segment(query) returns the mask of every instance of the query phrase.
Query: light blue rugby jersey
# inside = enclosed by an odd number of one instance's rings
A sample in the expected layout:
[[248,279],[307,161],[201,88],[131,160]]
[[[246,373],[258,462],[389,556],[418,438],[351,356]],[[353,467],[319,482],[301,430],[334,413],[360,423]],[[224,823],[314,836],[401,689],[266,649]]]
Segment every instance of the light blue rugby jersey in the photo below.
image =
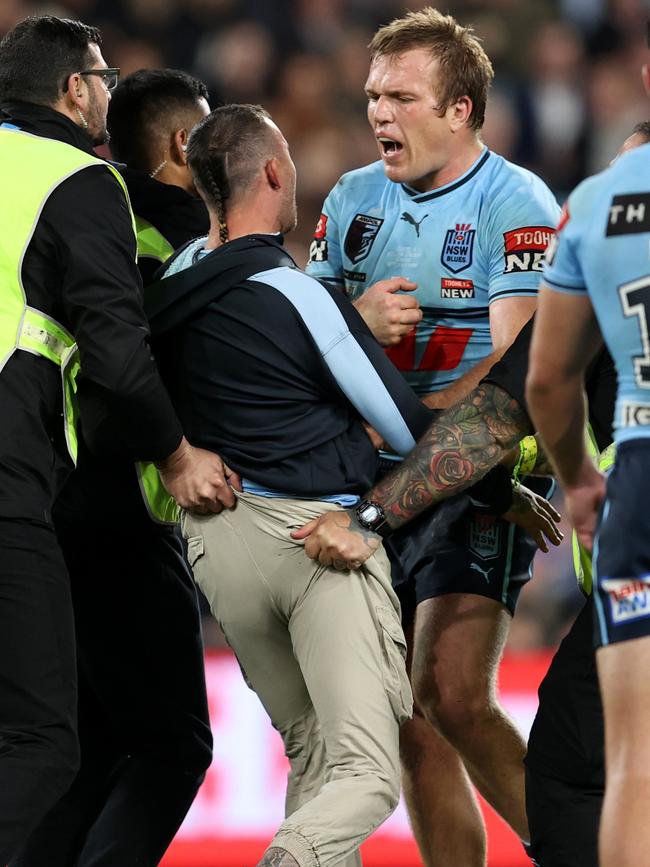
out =
[[617,442],[650,436],[650,346],[648,329],[650,320],[650,145],[646,144],[619,157],[611,167],[582,183],[570,196],[564,211],[557,240],[549,250],[549,259],[544,268],[544,281],[556,291],[589,295],[605,341],[614,360],[618,378],[618,388],[615,421],[615,438]]
[[540,278],[543,253],[558,221],[559,208],[551,192],[536,175],[485,149],[475,163],[460,179],[426,194],[387,180],[381,161],[344,175],[328,196],[311,245],[308,274],[340,285],[354,301],[374,282],[398,275],[419,283],[415,294],[425,314],[420,325],[387,353],[420,395],[446,387],[492,351],[488,310],[490,302],[507,297],[536,295]]

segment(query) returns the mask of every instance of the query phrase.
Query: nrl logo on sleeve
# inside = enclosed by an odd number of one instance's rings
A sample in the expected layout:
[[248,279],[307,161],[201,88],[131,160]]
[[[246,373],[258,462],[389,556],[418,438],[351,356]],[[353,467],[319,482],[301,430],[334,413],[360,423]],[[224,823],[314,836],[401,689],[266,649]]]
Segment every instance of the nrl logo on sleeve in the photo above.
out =
[[358,263],[367,257],[384,220],[362,214],[356,214],[349,227],[344,242],[344,251],[349,260],[354,264]]
[[441,256],[441,262],[451,273],[458,273],[470,267],[472,263],[474,242],[476,230],[471,228],[471,224],[458,223],[453,229],[447,230]]
[[542,271],[544,253],[554,234],[554,228],[543,226],[533,226],[520,228],[504,233],[504,252],[505,264],[504,273]]

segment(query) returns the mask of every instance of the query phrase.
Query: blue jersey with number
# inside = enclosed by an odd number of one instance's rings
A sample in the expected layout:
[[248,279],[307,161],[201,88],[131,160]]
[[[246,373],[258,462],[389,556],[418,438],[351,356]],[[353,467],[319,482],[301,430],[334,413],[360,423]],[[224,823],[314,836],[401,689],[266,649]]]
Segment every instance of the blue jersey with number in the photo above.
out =
[[388,354],[416,391],[422,394],[447,387],[492,351],[489,323],[489,303],[499,299],[537,294],[543,254],[557,222],[559,209],[551,192],[537,176],[484,149],[477,161],[465,174],[448,185],[424,194],[387,179],[381,161],[344,175],[328,196],[311,245],[308,272],[318,278],[339,284],[354,300],[376,281],[398,275],[417,282],[416,296],[423,311],[423,321]]
[[616,366],[618,387],[615,421],[615,438],[617,442],[650,436],[650,346],[649,335],[650,313],[650,144],[624,154],[608,169],[582,183],[569,197],[560,224],[557,239],[550,248],[544,271],[545,282],[556,291],[589,295],[604,338]]

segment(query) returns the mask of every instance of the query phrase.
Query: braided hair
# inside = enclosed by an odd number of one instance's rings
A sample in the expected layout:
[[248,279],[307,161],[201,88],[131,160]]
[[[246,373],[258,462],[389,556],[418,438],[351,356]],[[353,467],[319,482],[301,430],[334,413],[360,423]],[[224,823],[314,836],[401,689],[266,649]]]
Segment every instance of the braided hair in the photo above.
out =
[[197,187],[217,216],[220,240],[223,244],[228,241],[227,215],[228,204],[248,190],[255,176],[269,153],[271,138],[267,121],[271,116],[260,106],[235,104],[219,107],[195,126],[188,143],[187,158]]

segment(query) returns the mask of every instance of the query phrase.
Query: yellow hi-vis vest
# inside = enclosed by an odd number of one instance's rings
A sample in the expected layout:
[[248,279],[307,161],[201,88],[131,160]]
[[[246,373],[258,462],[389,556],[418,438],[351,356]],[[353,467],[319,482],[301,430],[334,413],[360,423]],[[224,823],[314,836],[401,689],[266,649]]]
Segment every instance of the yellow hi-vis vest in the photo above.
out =
[[[592,591],[593,578],[592,571],[592,560],[591,555],[579,542],[575,530],[572,534],[572,543],[574,568],[579,586],[585,595],[590,595]],[[600,454],[590,424],[584,436],[589,454],[596,462],[601,472],[605,472],[613,465],[615,458],[615,444],[611,443]]]
[[[180,510],[175,501],[163,486],[158,472],[154,464],[150,462],[137,462],[136,467],[138,481],[142,496],[150,518],[157,523],[167,525],[177,524],[180,519]],[[173,254],[174,248],[154,226],[143,218],[136,215],[135,219],[138,250],[138,258],[153,258],[162,264]]]
[[67,447],[72,460],[76,465],[77,451],[76,421],[78,413],[76,399],[76,378],[79,371],[79,354],[73,335],[46,312],[28,305],[22,280],[23,259],[46,201],[56,188],[70,176],[92,165],[102,165],[112,171],[123,189],[128,203],[128,193],[119,173],[100,159],[65,143],[29,134],[9,126],[0,126],[0,183],[6,205],[0,210],[0,333],[0,372],[17,350],[41,355],[60,367],[63,387],[63,414]]

